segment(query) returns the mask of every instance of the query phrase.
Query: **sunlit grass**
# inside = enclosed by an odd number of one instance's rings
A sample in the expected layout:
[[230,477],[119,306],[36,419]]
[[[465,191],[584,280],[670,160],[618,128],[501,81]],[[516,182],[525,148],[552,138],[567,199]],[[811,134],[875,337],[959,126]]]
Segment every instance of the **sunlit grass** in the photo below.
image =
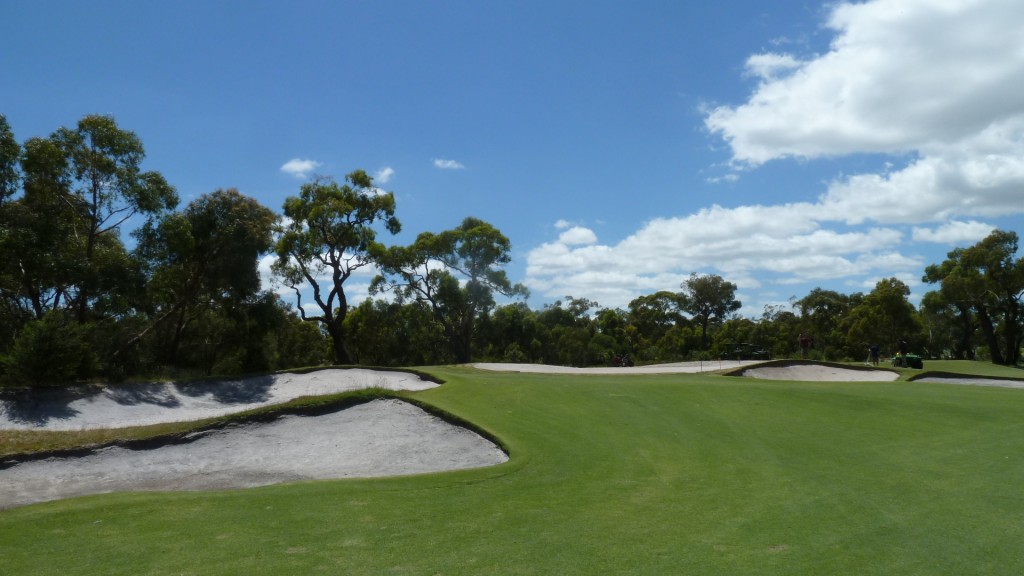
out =
[[[505,442],[511,461],[491,468],[399,478],[313,482],[224,492],[100,495],[0,511],[0,574],[845,574],[1020,574],[1024,569],[1024,500],[1017,494],[1024,483],[1024,390],[899,382],[871,383],[778,382],[711,375],[585,376],[491,373],[462,368],[432,369],[448,384],[412,397],[469,420]],[[942,371],[997,376],[981,363],[961,363]]]

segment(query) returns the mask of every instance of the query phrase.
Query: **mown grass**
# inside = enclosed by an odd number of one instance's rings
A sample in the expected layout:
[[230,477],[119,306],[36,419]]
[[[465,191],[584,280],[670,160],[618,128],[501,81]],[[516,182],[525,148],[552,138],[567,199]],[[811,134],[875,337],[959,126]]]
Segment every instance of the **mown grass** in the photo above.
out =
[[[708,375],[648,376],[559,376],[478,372],[464,368],[431,369],[448,384],[414,397],[472,422],[503,440],[512,455],[508,463],[492,468],[399,478],[313,482],[225,492],[102,495],[0,511],[0,574],[919,574],[1019,574],[1024,572],[1024,423],[1024,390],[915,383],[828,383],[778,382]],[[960,363],[943,371],[987,375],[987,365]]]

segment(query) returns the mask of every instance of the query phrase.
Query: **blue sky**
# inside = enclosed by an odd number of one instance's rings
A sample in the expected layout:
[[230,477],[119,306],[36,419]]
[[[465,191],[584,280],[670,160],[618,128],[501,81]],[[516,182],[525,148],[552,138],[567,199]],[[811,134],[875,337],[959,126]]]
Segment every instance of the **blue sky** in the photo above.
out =
[[[0,108],[20,141],[70,125],[91,112],[113,115],[121,127],[138,133],[147,150],[146,168],[163,172],[185,202],[216,189],[234,187],[276,211],[313,173],[341,177],[357,167],[377,176],[377,185],[395,194],[404,232],[384,242],[409,244],[419,232],[449,229],[471,215],[495,224],[514,244],[509,276],[530,288],[533,308],[569,295],[621,308],[638,295],[677,288],[691,272],[719,274],[738,285],[745,315],[758,316],[766,304],[782,304],[817,287],[867,293],[880,278],[896,276],[911,286],[915,301],[930,287],[919,282],[925,266],[942,260],[951,248],[974,243],[996,227],[1024,233],[1024,5],[1017,0],[876,0],[852,3],[802,0],[698,2],[409,1],[261,2],[2,1]],[[349,286],[357,300],[370,279],[363,275]]]

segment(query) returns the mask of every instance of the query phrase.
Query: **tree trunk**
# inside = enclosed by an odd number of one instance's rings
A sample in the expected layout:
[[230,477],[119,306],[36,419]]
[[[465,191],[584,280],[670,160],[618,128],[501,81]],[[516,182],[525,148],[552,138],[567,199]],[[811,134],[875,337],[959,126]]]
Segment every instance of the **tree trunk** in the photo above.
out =
[[337,318],[331,321],[323,321],[332,340],[335,359],[335,363],[339,365],[349,365],[353,364],[351,357],[345,344],[344,331],[341,320]]
[[1020,350],[1021,340],[1020,336],[1021,316],[1020,305],[1012,293],[1007,298],[1006,313],[1004,320],[1005,324],[1005,341],[1007,350],[1006,353],[1005,363],[1010,366],[1015,366],[1018,362],[1020,358]]
[[991,318],[986,307],[979,305],[977,309],[980,322],[980,325],[990,351],[992,364],[1005,364],[1005,360],[1000,348],[998,338],[995,332]]
[[976,356],[974,348],[971,344],[974,334],[975,329],[973,316],[970,307],[958,304],[957,308],[962,325],[962,334],[956,352],[956,357],[969,360],[975,360]]

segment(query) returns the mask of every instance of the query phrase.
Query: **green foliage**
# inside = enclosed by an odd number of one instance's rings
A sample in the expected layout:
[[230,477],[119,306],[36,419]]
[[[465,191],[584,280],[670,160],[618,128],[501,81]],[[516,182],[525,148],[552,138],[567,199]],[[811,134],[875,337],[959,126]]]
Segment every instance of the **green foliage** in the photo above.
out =
[[91,341],[94,327],[77,323],[65,313],[58,311],[47,313],[42,319],[30,321],[21,329],[4,361],[5,385],[16,387],[34,386],[63,386],[94,375],[98,367],[98,358]]
[[468,217],[456,228],[437,234],[426,232],[419,234],[412,245],[405,247],[393,247],[381,254],[380,262],[383,273],[375,279],[371,287],[372,292],[394,291],[401,300],[414,300],[426,304],[433,313],[433,319],[441,329],[456,361],[469,362],[473,356],[473,342],[477,334],[477,320],[495,306],[494,292],[509,297],[525,297],[528,293],[524,286],[510,283],[503,266],[510,261],[511,243],[496,227],[476,218]]
[[847,340],[849,344],[848,357],[865,356],[870,345],[879,344],[883,355],[893,355],[897,350],[897,342],[902,339],[907,340],[913,349],[919,349],[921,344],[920,338],[922,326],[918,313],[907,299],[910,293],[909,288],[895,277],[879,281],[873,291],[851,310],[841,324],[847,331]]
[[958,248],[948,253],[947,260],[939,264],[927,266],[922,281],[940,284],[940,299],[931,299],[932,310],[945,309],[945,315],[958,317],[957,326],[961,333],[958,345],[961,354],[971,347],[974,330],[980,330],[980,341],[984,343],[991,361],[998,364],[1017,365],[1021,358],[1022,335],[1024,335],[1024,307],[1021,300],[1024,295],[1024,257],[1018,257],[1018,235],[1014,232],[995,230],[989,236],[969,248]]
[[443,335],[436,324],[432,322],[432,314],[429,308],[419,303],[403,304],[372,299],[367,299],[351,311],[345,321],[346,331],[350,338],[350,349],[354,359],[360,364],[375,366],[418,366],[448,363],[451,359],[447,347],[443,345]]
[[678,296],[680,309],[689,313],[693,319],[701,328],[701,349],[707,349],[709,341],[709,329],[722,323],[730,313],[740,309],[742,303],[734,298],[737,286],[717,275],[707,275],[701,276],[694,273],[680,286],[683,290]]
[[19,190],[21,177],[19,160],[21,153],[21,147],[17,142],[4,115],[0,113],[0,210],[6,201],[14,196]]
[[[395,214],[394,194],[382,192],[373,186],[372,178],[360,169],[347,174],[344,185],[323,177],[303,185],[299,196],[287,198],[283,207],[286,223],[282,228],[275,247],[277,258],[272,268],[296,294],[298,312],[304,320],[320,323],[333,340],[335,361],[340,364],[351,364],[351,356],[347,348],[344,322],[350,306],[343,286],[355,271],[369,265],[383,254],[384,248],[377,240],[377,222],[393,235],[402,228]],[[320,316],[307,317],[302,302],[302,287],[312,288],[314,301],[320,310]],[[322,278],[329,278],[325,287],[321,286]]]

